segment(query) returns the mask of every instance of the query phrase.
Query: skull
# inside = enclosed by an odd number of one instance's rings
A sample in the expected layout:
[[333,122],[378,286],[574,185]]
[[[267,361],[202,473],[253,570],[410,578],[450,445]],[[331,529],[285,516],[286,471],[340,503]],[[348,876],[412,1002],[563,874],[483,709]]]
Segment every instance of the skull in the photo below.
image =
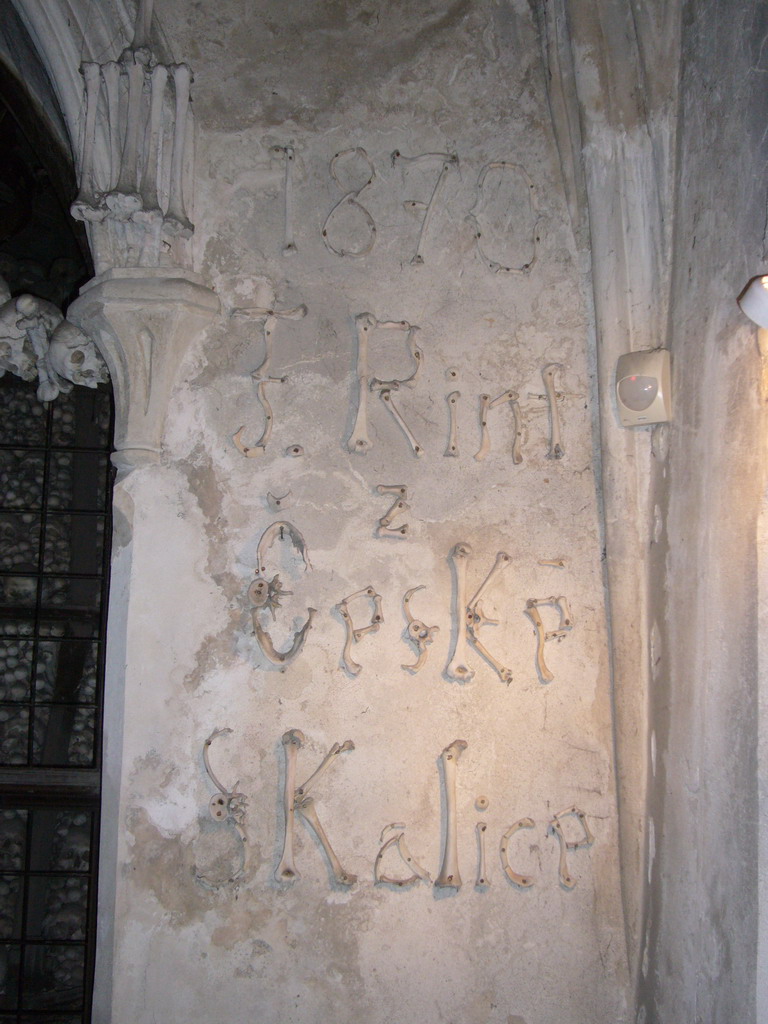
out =
[[42,328],[46,335],[50,335],[55,328],[63,319],[63,314],[54,304],[44,299],[28,294],[23,294],[16,298],[15,302],[19,317],[17,321],[18,326],[23,329],[30,329],[36,327]]
[[108,371],[105,362],[92,341],[81,329],[65,319],[52,332],[47,358],[50,368],[62,378],[71,382],[93,388],[109,379]]
[[0,307],[0,377],[6,370],[28,381],[36,379],[37,375],[37,367],[35,354],[24,332],[17,324],[19,318],[14,299],[7,299]]

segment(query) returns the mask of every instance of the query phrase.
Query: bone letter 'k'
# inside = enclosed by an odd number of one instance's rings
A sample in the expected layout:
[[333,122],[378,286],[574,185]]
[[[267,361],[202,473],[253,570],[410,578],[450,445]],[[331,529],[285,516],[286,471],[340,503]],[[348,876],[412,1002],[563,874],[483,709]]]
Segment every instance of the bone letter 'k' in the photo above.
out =
[[285,830],[282,856],[273,876],[279,882],[290,883],[301,877],[295,865],[294,852],[294,833],[295,811],[299,812],[317,837],[322,846],[328,861],[334,881],[339,885],[352,886],[358,877],[345,871],[333,849],[317,814],[313,798],[309,795],[311,791],[340,753],[354,749],[354,743],[350,740],[333,744],[326,756],[312,775],[300,786],[295,786],[298,750],[305,740],[303,733],[297,729],[292,729],[283,734],[282,741],[285,752],[286,766],[283,795]]

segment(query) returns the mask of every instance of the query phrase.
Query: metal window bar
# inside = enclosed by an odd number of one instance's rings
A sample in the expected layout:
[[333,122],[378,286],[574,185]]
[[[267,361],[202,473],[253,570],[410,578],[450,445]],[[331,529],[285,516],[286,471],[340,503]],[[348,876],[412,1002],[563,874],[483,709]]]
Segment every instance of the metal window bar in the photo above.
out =
[[[23,863],[20,867],[0,866],[0,876],[21,882],[21,906],[8,939],[1,939],[7,953],[18,956],[12,994],[6,985],[0,992],[0,1024],[28,1024],[49,1021],[53,1024],[90,1024],[95,950],[102,721],[106,624],[111,538],[111,507],[112,475],[107,463],[102,464],[102,480],[89,482],[94,492],[84,503],[73,478],[72,503],[51,508],[52,462],[60,454],[94,456],[94,466],[109,455],[113,433],[113,408],[99,444],[67,443],[55,433],[57,408],[50,403],[45,411],[45,445],[18,439],[0,442],[0,452],[42,455],[42,476],[39,506],[6,504],[5,495],[0,495],[0,513],[9,516],[38,515],[37,564],[33,571],[2,569],[0,579],[12,577],[34,580],[34,604],[9,606],[3,600],[0,612],[5,627],[0,642],[31,643],[26,700],[14,706],[27,708],[27,764],[0,765],[0,809],[15,810],[26,814]],[[78,713],[93,714],[93,735],[90,765],[79,766],[66,763],[36,764],[35,728],[38,712],[61,718],[59,725]],[[66,572],[47,569],[47,542],[51,524],[68,516],[73,539],[78,524],[103,521],[99,571],[80,572],[70,557]],[[83,881],[86,903],[81,907],[84,936],[46,935],[41,920],[40,896],[63,878]],[[52,850],[51,822],[68,811],[88,824],[87,867],[41,867],[38,852],[48,842]],[[68,679],[82,678],[89,651],[95,658],[95,684],[92,700],[60,699],[72,693],[46,699],[40,689],[41,650],[56,649],[57,682],[63,652],[78,664],[69,666]],[[76,986],[68,992],[38,992],[41,974],[34,972],[55,954],[72,961]],[[73,591],[96,582],[91,604],[50,604],[52,581],[60,581]],[[0,379],[0,389],[34,389],[34,385]],[[53,626],[80,621],[82,628],[53,630]],[[87,396],[74,397],[77,409],[81,409]]]

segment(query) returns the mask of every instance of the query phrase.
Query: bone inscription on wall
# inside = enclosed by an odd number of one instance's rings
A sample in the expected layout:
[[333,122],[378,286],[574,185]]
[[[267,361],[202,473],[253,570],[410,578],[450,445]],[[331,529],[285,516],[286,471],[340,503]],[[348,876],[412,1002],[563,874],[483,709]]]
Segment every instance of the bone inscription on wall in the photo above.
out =
[[[445,747],[440,757],[445,814],[440,865],[435,879],[414,855],[405,840],[406,823],[393,821],[382,828],[372,866],[372,880],[375,885],[403,890],[422,882],[440,889],[459,890],[463,887],[458,840],[460,822],[458,794],[459,761],[469,746],[464,739],[456,739]],[[355,751],[354,741],[335,742],[317,767],[302,784],[297,784],[299,753],[307,738],[299,728],[291,728],[282,735],[283,766],[282,810],[283,826],[281,853],[273,874],[274,880],[283,885],[291,885],[302,878],[296,862],[295,830],[297,813],[316,837],[326,862],[330,884],[350,888],[358,882],[358,876],[346,870],[330,841],[320,818],[312,793],[341,755]],[[570,891],[578,884],[572,868],[572,855],[591,847],[595,840],[584,811],[574,804],[550,818],[545,827],[545,836],[554,836],[558,843],[558,881],[563,890]],[[218,780],[210,765],[209,752],[212,742],[219,736],[232,733],[232,729],[215,729],[205,741],[203,755],[205,770],[218,792],[210,799],[209,812],[214,821],[232,825],[243,845],[242,860],[237,870],[231,873],[228,882],[236,882],[244,874],[248,839],[244,828],[246,796],[237,790],[238,782],[229,790]],[[504,830],[499,840],[499,857],[503,873],[513,887],[522,890],[532,887],[538,880],[533,873],[515,871],[510,860],[514,838],[521,829],[534,830],[537,824],[531,817],[522,817]],[[477,857],[474,889],[480,894],[492,888],[493,874],[487,858],[488,825],[482,821],[476,823]],[[487,797],[479,794],[475,800],[475,809],[485,813],[490,805]],[[196,879],[204,884],[211,884],[199,871]],[[407,875],[389,873],[403,870],[404,864]],[[518,847],[516,857],[524,852]]]
[[[472,682],[476,669],[470,664],[472,649],[492,668],[501,681],[510,685],[514,674],[480,639],[480,630],[486,626],[499,626],[499,620],[490,618],[484,610],[484,599],[512,563],[511,555],[499,551],[492,566],[470,599],[467,578],[472,547],[468,542],[459,542],[450,550],[449,559],[455,580],[453,618],[455,628],[453,645],[444,676],[448,680],[465,684]],[[306,621],[296,630],[288,649],[277,651],[267,627],[268,622],[263,613],[268,611],[274,623],[282,598],[293,595],[293,591],[286,590],[278,573],[267,577],[267,553],[276,541],[290,543],[303,560],[304,570],[311,568],[306,542],[298,528],[285,519],[267,526],[258,543],[255,577],[248,587],[248,598],[252,605],[252,622],[259,647],[270,664],[282,668],[294,659],[303,647],[318,609],[307,607]],[[370,584],[340,599],[335,609],[344,624],[345,636],[339,666],[351,676],[358,676],[364,667],[353,655],[353,648],[366,637],[379,631],[384,622],[383,596]],[[544,645],[551,640],[561,641],[575,626],[567,597],[561,596],[528,599],[523,610],[534,625],[536,640],[535,665],[540,683],[549,683],[555,678],[544,660]],[[413,615],[410,604],[413,595],[426,587],[421,585],[409,589],[401,600],[406,623],[404,638],[416,646],[417,660],[412,664],[401,664],[401,669],[414,674],[423,668],[440,626],[430,626]],[[379,520],[378,530],[390,530],[392,518],[409,507],[402,501],[407,490],[404,485],[378,485],[379,492],[396,496],[390,511]],[[541,613],[542,607],[557,612],[558,620],[550,630],[546,628]],[[563,568],[565,559],[540,559],[537,563],[545,567]],[[277,510],[281,501],[270,494],[267,502]],[[365,621],[365,601],[371,616]]]
[[[369,394],[377,395],[403,434],[412,454],[420,459],[429,449],[418,440],[406,419],[396,396],[403,388],[416,389],[426,357],[418,343],[419,327],[404,320],[379,319],[368,311],[354,316],[357,345],[356,360],[356,404],[352,431],[346,441],[346,449],[352,454],[365,455],[374,448],[369,428]],[[287,383],[288,375],[273,376],[269,374],[273,355],[274,332],[280,321],[301,320],[308,314],[304,304],[284,310],[262,307],[237,307],[231,314],[234,319],[252,319],[261,323],[264,357],[251,376],[257,387],[256,397],[263,416],[262,434],[254,444],[246,444],[243,439],[246,427],[242,424],[231,437],[238,452],[248,458],[256,458],[265,454],[274,426],[273,410],[267,396],[267,386]],[[508,404],[512,413],[512,441],[509,453],[514,466],[522,463],[523,412],[518,391],[508,388],[495,397],[485,394],[479,395],[479,446],[473,457],[478,462],[486,460],[492,451],[491,420],[499,415],[494,411]],[[555,373],[562,365],[553,363],[544,366],[541,371],[546,393],[528,395],[539,412],[543,402],[547,402],[550,430],[546,457],[561,460],[565,455],[560,408],[567,393],[555,389]],[[391,332],[404,338],[409,360],[406,376],[384,380],[372,373],[370,346],[376,331],[384,338]],[[448,411],[448,442],[443,455],[460,458],[457,412],[461,391],[454,390],[445,395]],[[302,445],[291,445],[286,450],[286,455],[304,454]],[[445,378],[452,381],[458,379],[458,370],[448,367]],[[402,527],[397,531],[386,529],[378,535],[406,535]]]
[[[494,273],[528,275],[537,262],[541,218],[535,185],[523,165],[505,160],[493,160],[483,166],[478,174],[475,202],[465,216],[473,230],[477,254],[484,265]],[[364,147],[355,146],[338,151],[330,160],[328,174],[341,194],[328,212],[321,229],[322,239],[328,251],[338,257],[362,258],[371,253],[377,240],[378,230],[373,216],[360,197],[377,181],[375,164]],[[418,228],[414,251],[409,260],[411,265],[424,265],[436,213],[445,203],[446,181],[451,174],[457,175],[461,167],[458,153],[430,152],[408,155],[397,149],[391,153],[391,166],[400,170],[405,197],[402,201],[403,208],[414,214]],[[271,146],[271,152],[285,161],[284,191],[285,218],[283,256],[291,256],[297,252],[294,219],[294,183],[295,149],[292,143]],[[509,262],[508,243],[510,239],[517,262]]]

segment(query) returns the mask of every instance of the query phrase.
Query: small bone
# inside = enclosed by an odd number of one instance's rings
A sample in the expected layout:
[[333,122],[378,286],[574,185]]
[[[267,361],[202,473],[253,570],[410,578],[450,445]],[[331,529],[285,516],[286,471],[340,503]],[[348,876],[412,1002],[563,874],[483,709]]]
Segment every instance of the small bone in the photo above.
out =
[[490,802],[487,796],[483,795],[478,795],[475,800],[475,807],[478,811],[483,812],[487,810]]
[[[339,187],[343,188],[336,173],[338,162],[349,156],[356,156],[362,159],[368,165],[368,178],[360,189],[350,191],[343,196],[330,211],[324,223],[322,230],[322,237],[327,248],[333,253],[341,257],[348,256],[356,258],[365,256],[371,251],[376,240],[376,225],[368,210],[357,201],[364,189],[371,185],[375,179],[376,175],[374,165],[363,147],[355,147],[335,154],[330,163],[330,175]],[[329,226],[333,217],[345,204],[357,208],[363,216],[369,233],[369,239],[368,243],[357,249],[336,248],[329,239]]]
[[295,155],[293,145],[273,146],[273,152],[284,154],[285,162],[284,201],[284,243],[282,251],[283,255],[292,255],[298,251],[294,238],[293,217],[294,204],[293,199],[293,169],[295,161]]
[[407,332],[407,344],[412,358],[415,364],[414,369],[410,376],[402,379],[383,380],[375,377],[371,378],[369,386],[371,390],[380,391],[385,390],[396,391],[405,386],[413,389],[420,374],[423,363],[423,353],[416,340],[420,328],[405,321],[387,321],[381,322],[377,321],[376,326],[380,329],[398,330]]
[[357,361],[358,405],[355,423],[352,433],[347,442],[347,448],[351,453],[365,454],[371,449],[372,443],[368,434],[367,404],[368,400],[368,341],[370,333],[376,325],[377,321],[371,313],[362,313],[355,317],[358,344]]
[[316,785],[326,772],[330,766],[341,753],[351,751],[355,749],[354,741],[346,740],[341,744],[335,742],[330,749],[321,763],[312,775],[300,786],[296,790],[296,797],[302,799],[308,796],[312,788]]
[[379,392],[381,399],[405,434],[414,453],[418,457],[423,454],[423,449],[416,440],[393,401],[389,390],[383,390]]
[[418,652],[417,661],[412,665],[401,664],[401,668],[414,674],[419,671],[427,659],[428,653],[427,647],[434,641],[434,636],[439,630],[438,626],[428,627],[421,621],[414,618],[410,611],[409,603],[412,595],[421,589],[425,589],[424,584],[407,590],[403,600],[403,608],[408,624],[406,631],[407,639],[416,644]]
[[[555,835],[558,839],[560,851],[559,856],[559,879],[562,886],[568,890],[572,890],[576,886],[576,881],[569,872],[567,861],[567,850],[575,851],[584,848],[590,847],[594,841],[594,837],[588,826],[585,813],[575,806],[573,806],[556,814],[549,824],[548,831]],[[571,816],[576,817],[580,823],[584,832],[583,838],[576,841],[567,841],[562,828],[562,819]]]
[[466,612],[467,632],[469,639],[476,649],[492,666],[503,682],[510,684],[513,678],[512,671],[496,659],[479,640],[478,633],[479,628],[485,624],[498,624],[484,614],[480,601],[494,581],[511,563],[511,558],[506,552],[498,552],[493,566],[485,579],[472,599],[467,604]]
[[403,499],[407,498],[407,487],[401,484],[393,485],[386,485],[380,484],[376,486],[376,492],[379,494],[390,494],[397,495]]
[[121,219],[127,219],[136,211],[141,208],[142,202],[138,189],[139,132],[141,126],[145,65],[140,58],[140,51],[129,50],[124,51],[120,62],[128,77],[128,102],[126,120],[125,139],[121,156],[120,173],[116,187],[107,197],[106,201],[109,208]]
[[450,557],[454,567],[456,578],[456,601],[455,605],[456,621],[456,639],[452,657],[446,669],[446,675],[451,679],[464,683],[470,682],[474,677],[474,670],[469,666],[467,657],[469,650],[467,635],[467,562],[472,549],[468,544],[461,542],[454,546],[451,552]]
[[557,399],[554,383],[554,373],[561,365],[555,362],[543,367],[542,374],[549,406],[550,426],[550,443],[547,458],[560,459],[566,454],[562,443],[560,421]]
[[474,457],[478,461],[484,460],[487,456],[490,450],[490,436],[488,424],[488,413],[490,405],[490,397],[487,393],[480,396],[480,421],[482,434],[481,435],[481,445]]
[[[382,603],[382,597],[375,592],[374,588],[370,586],[360,590],[345,598],[336,606],[344,622],[346,631],[345,643],[342,655],[342,666],[353,676],[357,676],[363,667],[352,658],[351,647],[353,642],[359,642],[364,636],[378,631],[383,620]],[[370,624],[356,630],[348,607],[351,602],[361,597],[366,597],[372,600],[374,605]]]
[[457,403],[462,394],[458,391],[454,391],[447,395],[447,399],[449,410],[449,438],[447,447],[444,455],[450,457],[459,457],[457,433],[458,429],[457,424]]
[[545,566],[563,568],[565,567],[566,559],[564,558],[558,558],[554,559],[538,559],[537,564],[541,566]]
[[134,26],[134,33],[131,45],[131,50],[136,50],[142,48],[146,49],[150,47],[150,33],[154,0],[138,0],[136,19]]
[[315,833],[322,846],[328,860],[334,879],[339,885],[352,886],[357,880],[357,876],[344,870],[330,843],[316,812],[313,798],[307,797],[297,805],[297,809]]
[[441,755],[444,773],[446,801],[446,820],[445,843],[440,873],[434,883],[436,887],[448,887],[459,889],[462,884],[458,860],[457,833],[456,774],[456,764],[461,754],[467,747],[466,741],[457,739],[444,749]]
[[377,632],[383,620],[382,605],[382,599],[380,595],[374,593],[373,597],[374,605],[374,609],[371,623],[364,627],[358,628],[353,631],[354,641],[358,642],[366,635]]
[[293,592],[284,590],[278,574],[275,575],[270,582],[259,576],[252,582],[248,590],[248,597],[257,608],[267,607],[272,614],[273,622],[275,618],[275,611],[280,605],[280,600],[285,596],[292,596]]
[[110,177],[108,191],[112,191],[116,188],[119,177],[121,148],[119,108],[121,68],[117,61],[110,61],[102,65],[102,72],[106,93],[109,128],[110,158]]
[[271,308],[259,307],[237,307],[232,310],[232,317],[241,319],[245,318],[261,320],[262,326],[262,335],[264,343],[264,357],[261,363],[251,374],[252,378],[257,381],[267,376],[268,370],[272,356],[274,332],[279,320],[301,320],[307,315],[307,306],[301,303],[299,306],[279,311]]
[[[491,446],[488,419],[489,412],[499,406],[508,402],[517,403],[519,397],[518,393],[512,390],[507,390],[492,400],[488,394],[481,395],[480,419],[482,431],[481,445],[474,457],[478,462],[484,460],[490,452]],[[515,421],[516,435],[517,437],[517,417]]]
[[[405,825],[392,823],[382,830],[380,840],[383,844],[377,855],[374,866],[374,876],[375,884],[387,884],[403,888],[421,880],[431,885],[432,880],[430,874],[415,860],[406,844],[404,837]],[[407,878],[396,878],[382,873],[381,865],[386,853],[393,846],[397,846],[399,854],[405,864],[412,870],[412,874]],[[384,842],[384,836],[386,832],[393,829],[400,829],[397,833]]]
[[264,412],[265,424],[261,436],[254,446],[246,446],[241,439],[246,426],[241,427],[232,437],[235,447],[247,458],[254,458],[265,454],[267,444],[271,436],[273,425],[273,413],[271,405],[266,397],[265,388],[267,384],[278,383],[286,383],[287,377],[266,378],[259,381],[257,387],[257,398]]
[[522,828],[532,829],[535,824],[531,818],[526,817],[520,819],[507,829],[502,837],[500,847],[500,854],[502,866],[507,878],[518,887],[527,888],[534,885],[534,881],[530,876],[516,873],[511,866],[508,857],[508,849],[511,838]]
[[101,69],[98,63],[91,62],[82,62],[80,70],[85,82],[86,98],[86,108],[81,161],[80,188],[78,195],[72,206],[72,214],[79,220],[102,220],[107,212],[100,204],[97,197],[94,172],[94,156],[96,121],[101,79]]
[[193,227],[187,216],[184,204],[182,180],[183,176],[187,121],[192,74],[189,65],[182,63],[171,66],[176,99],[174,133],[170,176],[169,203],[165,221],[171,233],[183,237],[189,237],[193,231]]
[[399,499],[397,499],[386,514],[379,521],[380,527],[389,527],[396,516],[410,509],[411,506]]
[[511,565],[511,556],[505,552],[498,552],[493,565],[487,576],[471,600],[467,605],[472,609],[476,608],[484,595],[499,575]]
[[487,869],[486,860],[486,852],[485,841],[487,829],[487,825],[481,821],[476,824],[476,833],[478,844],[478,867],[476,881],[476,888],[485,888],[490,885],[490,881]]
[[512,451],[513,464],[518,465],[522,463],[523,459],[521,448],[522,428],[522,416],[519,402],[517,398],[510,401],[513,414],[513,423],[514,435]]
[[389,884],[402,888],[415,883],[420,879],[414,872],[409,877],[401,879],[381,873],[381,863],[388,850],[393,846],[398,845],[399,851],[399,841],[403,833],[398,833],[387,840],[381,847],[376,857],[374,865],[374,884]]
[[511,669],[506,666],[493,656],[483,644],[478,639],[473,628],[470,628],[470,637],[475,648],[488,662],[498,675],[501,681],[509,685],[513,680],[513,674]]
[[214,739],[221,735],[231,734],[233,730],[229,728],[218,729],[217,727],[209,736],[204,743],[203,754],[204,765],[211,780],[217,789],[226,796],[229,792],[218,779],[212,770],[209,759],[209,748]]
[[[537,668],[543,682],[550,682],[554,677],[547,667],[544,660],[544,645],[546,641],[560,638],[568,633],[572,629],[574,624],[567,600],[564,596],[552,596],[544,599],[529,599],[526,603],[526,614],[528,614],[535,626],[537,635]],[[546,631],[540,614],[538,610],[539,606],[550,606],[556,608],[559,614],[559,622],[557,628],[550,631]]]
[[298,751],[305,741],[304,733],[297,729],[291,729],[282,735],[282,743],[285,754],[285,775],[283,795],[283,802],[285,829],[282,856],[274,874],[277,882],[293,882],[300,877],[295,865],[294,844],[294,819],[296,766]]
[[288,500],[291,495],[291,491],[290,490],[281,496],[276,496],[271,492],[267,492],[267,502],[269,507],[273,512],[277,512],[287,507],[290,503]]
[[555,677],[548,668],[544,659],[544,654],[545,632],[542,620],[535,601],[529,600],[526,605],[526,613],[531,619],[535,627],[537,638],[537,646],[536,659],[537,669],[542,682],[551,682]]
[[150,114],[145,145],[145,157],[140,192],[144,211],[156,211],[160,217],[157,185],[159,148],[162,131],[162,120],[163,104],[168,74],[167,67],[158,63],[151,71],[151,89]]
[[278,537],[283,541],[286,531],[293,546],[301,556],[304,562],[305,570],[311,568],[308,549],[304,537],[294,525],[287,521],[277,521],[269,526],[261,536],[257,549],[257,573],[262,574],[266,571],[265,560],[266,553]]
[[244,824],[246,805],[246,796],[236,790],[240,782],[236,782],[230,791],[221,783],[212,770],[209,757],[209,749],[214,739],[219,736],[233,733],[231,728],[214,730],[206,740],[203,749],[203,759],[206,770],[215,787],[219,790],[219,794],[212,797],[209,803],[209,810],[214,820],[220,821],[231,820],[235,827],[242,841],[246,842],[246,834]]
[[303,646],[308,632],[311,627],[313,618],[316,613],[316,609],[309,607],[307,611],[307,618],[303,625],[295,632],[290,647],[281,652],[276,649],[267,631],[263,629],[258,620],[256,610],[252,615],[254,630],[261,649],[264,654],[271,663],[281,667],[289,663],[299,652]]
[[296,444],[288,446],[285,451],[285,456],[296,458],[303,456],[305,453],[303,446]]

